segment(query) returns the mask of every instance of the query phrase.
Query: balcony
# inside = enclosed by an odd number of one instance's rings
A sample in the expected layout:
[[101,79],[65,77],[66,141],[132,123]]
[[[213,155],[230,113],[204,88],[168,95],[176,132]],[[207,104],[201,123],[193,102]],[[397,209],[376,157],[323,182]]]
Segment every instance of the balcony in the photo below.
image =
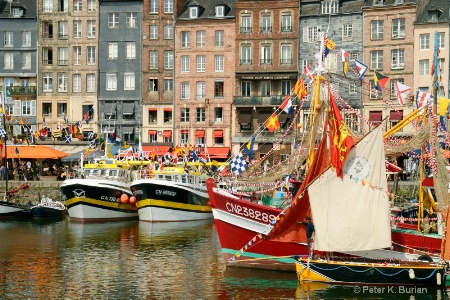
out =
[[67,39],[70,37],[66,34],[59,34],[58,37],[60,39]]
[[271,33],[272,31],[272,27],[271,27],[263,26],[265,27],[260,27],[260,32],[263,33]]
[[271,65],[272,63],[272,59],[260,59],[260,64],[263,65]]
[[43,59],[42,64],[45,65],[52,65],[53,63],[54,62],[50,59]]
[[282,32],[292,32],[292,26],[282,26],[281,29]]
[[252,27],[240,27],[240,33],[251,33],[252,31]]
[[241,59],[240,61],[240,65],[252,65],[252,60],[250,59]]
[[58,65],[63,66],[67,66],[68,64],[68,60],[58,60]]
[[273,106],[280,105],[283,100],[286,97],[282,95],[279,95],[275,96],[252,96],[248,97],[244,96],[234,96],[234,100],[233,103],[234,105],[243,106]]
[[36,87],[32,86],[10,86],[8,87],[10,95],[36,95]]
[[287,64],[292,65],[293,63],[293,59],[280,59],[280,64]]

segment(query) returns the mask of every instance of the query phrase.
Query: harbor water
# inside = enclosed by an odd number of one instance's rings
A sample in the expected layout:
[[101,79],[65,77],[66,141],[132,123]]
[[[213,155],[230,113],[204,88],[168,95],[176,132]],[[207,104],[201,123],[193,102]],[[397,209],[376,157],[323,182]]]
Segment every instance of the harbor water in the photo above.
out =
[[226,268],[221,255],[219,241],[212,221],[169,223],[153,223],[133,221],[87,224],[72,222],[67,218],[57,221],[24,220],[20,221],[0,221],[0,299],[207,299],[409,299],[447,299],[446,291],[428,287],[394,287],[342,286],[312,283],[298,284],[295,273],[233,268]]

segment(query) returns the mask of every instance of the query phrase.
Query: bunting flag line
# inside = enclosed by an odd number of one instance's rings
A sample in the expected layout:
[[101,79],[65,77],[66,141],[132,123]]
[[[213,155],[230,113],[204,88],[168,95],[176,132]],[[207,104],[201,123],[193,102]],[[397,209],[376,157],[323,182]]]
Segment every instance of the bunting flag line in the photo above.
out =
[[395,92],[396,98],[399,104],[404,105],[406,102],[407,97],[410,91],[411,91],[411,87],[408,86],[398,81],[396,81],[395,84]]
[[355,58],[356,68],[359,75],[359,77],[362,81],[364,75],[368,68],[369,67],[362,62],[356,59]]
[[291,96],[289,95],[287,95],[281,104],[279,108],[286,112],[287,114],[291,114],[292,110],[292,103]]
[[386,84],[388,82],[389,78],[380,73],[376,71],[374,73],[374,83],[376,90],[381,91],[383,91],[382,90]]
[[309,80],[309,82],[312,82],[314,79],[314,74],[311,69],[309,62],[308,63],[303,72],[307,77]]
[[431,94],[423,92],[419,90],[418,90],[416,94],[416,102],[417,108],[420,108],[428,104],[429,101],[433,101],[433,97]]
[[245,149],[245,151],[250,162],[252,159],[253,153],[253,149],[255,141],[255,137],[253,137],[251,141],[247,143],[247,144],[244,149]]
[[234,159],[230,161],[230,165],[231,171],[237,175],[238,175],[244,171],[248,168],[248,165],[242,153],[239,153]]
[[273,113],[266,123],[267,124],[265,124],[267,128],[270,132],[274,132],[276,129],[280,127],[280,123],[278,117],[276,113]]
[[447,131],[445,124],[445,119],[447,115],[449,103],[450,103],[450,99],[443,98],[439,98],[439,108],[440,122],[444,130]]

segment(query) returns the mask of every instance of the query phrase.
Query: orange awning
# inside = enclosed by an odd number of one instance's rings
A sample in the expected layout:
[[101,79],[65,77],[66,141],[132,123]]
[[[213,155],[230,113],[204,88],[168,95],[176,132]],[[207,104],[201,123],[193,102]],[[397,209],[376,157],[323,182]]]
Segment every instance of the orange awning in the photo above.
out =
[[157,111],[157,108],[148,108],[148,111]]
[[223,159],[227,159],[229,156],[230,152],[230,148],[228,147],[207,147],[206,150],[207,153],[205,155],[205,148],[202,148],[202,150],[199,155],[199,156],[208,158],[208,154],[211,159],[219,158]]
[[171,113],[172,109],[173,108],[164,108],[164,111],[170,111]]
[[196,130],[195,135],[195,137],[204,137],[205,135],[205,130]]
[[390,111],[390,121],[399,121],[403,119],[403,112],[401,111]]
[[188,134],[188,130],[186,129],[182,129],[181,132],[181,134]]
[[167,138],[172,136],[172,131],[170,130],[164,130],[163,133],[163,137]]
[[143,150],[143,151],[147,151],[155,153],[157,155],[162,156],[167,153],[170,148],[170,146],[142,146]]
[[7,152],[7,159],[13,158],[18,159],[18,158],[23,159],[59,159],[64,157],[69,156],[69,154],[44,145],[32,145],[26,146],[18,145],[11,146],[13,145],[7,145],[9,146],[3,147],[2,155],[5,155],[5,147]]
[[223,130],[215,130],[214,133],[214,138],[219,138],[223,137]]
[[157,131],[155,130],[149,130],[148,133],[150,135],[156,135],[157,133]]
[[381,122],[382,120],[382,112],[381,112],[375,111],[377,112],[369,112],[369,121],[372,122]]

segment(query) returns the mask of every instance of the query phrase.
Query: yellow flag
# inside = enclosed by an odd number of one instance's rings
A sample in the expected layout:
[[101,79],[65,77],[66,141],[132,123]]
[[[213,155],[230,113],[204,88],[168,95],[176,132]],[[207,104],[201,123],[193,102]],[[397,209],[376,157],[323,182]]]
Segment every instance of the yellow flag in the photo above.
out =
[[450,99],[443,98],[439,98],[439,112],[440,116],[445,116],[447,112],[450,101]]

